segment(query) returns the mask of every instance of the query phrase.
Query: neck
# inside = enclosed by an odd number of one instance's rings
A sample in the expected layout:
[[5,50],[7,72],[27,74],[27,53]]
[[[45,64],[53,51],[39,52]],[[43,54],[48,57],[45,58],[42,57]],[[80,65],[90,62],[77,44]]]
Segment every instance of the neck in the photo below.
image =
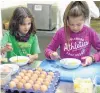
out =
[[19,35],[21,36],[25,36],[27,34],[24,34],[18,31]]

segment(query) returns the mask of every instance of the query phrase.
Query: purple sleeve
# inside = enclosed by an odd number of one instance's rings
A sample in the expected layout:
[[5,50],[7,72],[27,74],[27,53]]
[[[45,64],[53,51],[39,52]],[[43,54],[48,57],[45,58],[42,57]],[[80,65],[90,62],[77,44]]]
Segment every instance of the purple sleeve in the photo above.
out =
[[94,53],[94,58],[96,62],[100,62],[100,52],[95,54]]
[[91,39],[92,46],[96,49],[98,53],[94,54],[94,58],[96,62],[99,61],[100,61],[100,36],[94,31],[93,30],[91,36],[92,34]]
[[56,51],[60,44],[59,33],[59,31],[57,31],[57,32],[53,37],[51,41],[45,50],[45,56],[48,58],[50,58],[50,54],[55,51]]

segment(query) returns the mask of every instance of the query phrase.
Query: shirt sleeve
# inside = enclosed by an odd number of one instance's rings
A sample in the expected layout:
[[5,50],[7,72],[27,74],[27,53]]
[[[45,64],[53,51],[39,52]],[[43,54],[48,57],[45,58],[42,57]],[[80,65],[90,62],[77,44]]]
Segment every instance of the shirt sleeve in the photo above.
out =
[[94,55],[94,59],[96,62],[100,62],[100,52],[95,54]]
[[31,49],[31,53],[33,54],[40,53],[40,49],[37,36],[35,34],[34,37],[33,43]]
[[2,38],[1,42],[0,46],[1,44],[1,47],[4,47],[8,42],[9,36],[9,32],[7,32],[9,31],[5,32]]
[[100,38],[99,34],[97,34],[94,30],[91,35],[93,35],[91,37],[91,41],[92,45],[97,51],[96,55],[95,53],[94,56],[95,61],[100,61]]
[[50,58],[50,54],[55,51],[56,51],[60,44],[60,43],[59,39],[60,41],[59,36],[59,32],[58,34],[59,30],[53,37],[51,41],[45,50],[45,56],[48,58]]

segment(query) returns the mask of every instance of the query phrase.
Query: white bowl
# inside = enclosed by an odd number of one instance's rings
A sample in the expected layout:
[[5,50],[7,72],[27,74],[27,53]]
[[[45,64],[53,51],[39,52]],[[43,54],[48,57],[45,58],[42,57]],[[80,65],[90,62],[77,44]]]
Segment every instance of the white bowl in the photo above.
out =
[[25,56],[16,56],[12,57],[8,60],[11,62],[16,64],[20,66],[26,65],[29,61],[29,57]]
[[81,63],[81,61],[77,59],[73,58],[63,58],[65,59],[61,59],[60,62],[63,67],[69,69],[74,69],[79,67]]

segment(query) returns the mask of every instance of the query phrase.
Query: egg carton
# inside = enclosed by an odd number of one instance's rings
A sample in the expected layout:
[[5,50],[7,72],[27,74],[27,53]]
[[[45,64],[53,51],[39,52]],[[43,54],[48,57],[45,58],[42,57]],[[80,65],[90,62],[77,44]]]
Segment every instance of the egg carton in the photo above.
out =
[[[37,91],[36,91],[33,89],[27,89],[23,88],[19,89],[15,87],[14,88],[10,88],[9,86],[9,82],[8,84],[4,86],[4,89],[5,93],[44,93],[39,90]],[[59,82],[60,74],[58,71],[56,71],[52,73],[54,73],[54,74],[53,78],[49,86],[48,85],[48,89],[45,93],[55,93],[57,87]],[[30,68],[26,69],[27,70],[31,70],[35,71],[35,69],[28,69]],[[43,71],[49,72],[53,72],[49,70],[50,71],[47,71],[43,69]],[[19,70],[19,72],[15,75],[19,75],[17,74],[23,69]],[[15,77],[16,76],[12,77],[15,78]]]

